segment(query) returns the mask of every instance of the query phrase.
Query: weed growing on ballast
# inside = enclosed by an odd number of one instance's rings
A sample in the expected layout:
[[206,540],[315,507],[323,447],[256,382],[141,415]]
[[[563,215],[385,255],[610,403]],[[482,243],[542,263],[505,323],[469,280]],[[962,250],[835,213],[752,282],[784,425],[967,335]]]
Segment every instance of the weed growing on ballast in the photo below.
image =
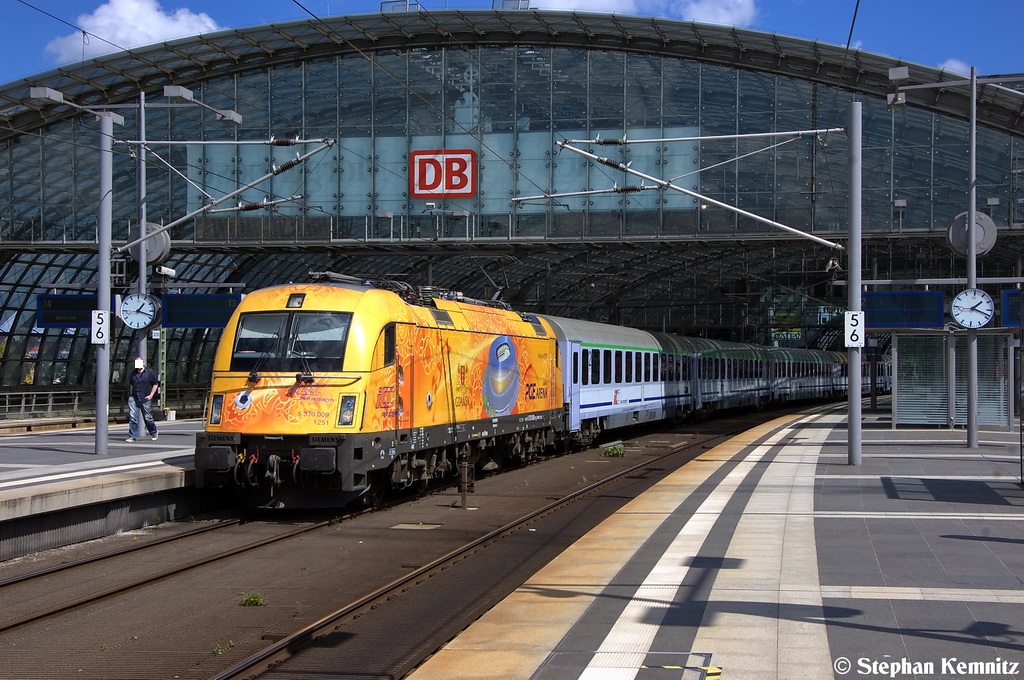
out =
[[240,601],[240,606],[250,607],[263,606],[267,605],[267,601],[260,593],[243,593],[241,603]]

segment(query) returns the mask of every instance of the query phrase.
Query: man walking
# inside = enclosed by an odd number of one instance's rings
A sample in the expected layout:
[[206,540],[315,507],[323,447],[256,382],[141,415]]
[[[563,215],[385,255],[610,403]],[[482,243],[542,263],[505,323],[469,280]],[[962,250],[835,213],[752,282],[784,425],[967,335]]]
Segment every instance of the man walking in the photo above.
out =
[[139,415],[141,411],[146,430],[154,441],[158,439],[158,431],[151,410],[151,401],[157,392],[160,382],[155,372],[146,366],[144,360],[138,356],[135,360],[135,369],[129,379],[128,411],[129,429],[129,435],[125,442],[136,442],[136,437],[140,434],[139,425]]

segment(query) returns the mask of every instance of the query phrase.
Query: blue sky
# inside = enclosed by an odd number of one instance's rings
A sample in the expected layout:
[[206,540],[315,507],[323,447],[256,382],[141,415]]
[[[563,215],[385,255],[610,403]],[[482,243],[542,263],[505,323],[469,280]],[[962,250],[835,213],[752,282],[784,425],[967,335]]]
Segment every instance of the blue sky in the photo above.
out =
[[[706,21],[842,45],[846,44],[856,12],[851,46],[914,63],[966,73],[973,64],[981,75],[1024,73],[1024,51],[1020,47],[1020,32],[1024,24],[1024,0],[860,0],[831,0],[530,0],[533,7],[601,11]],[[3,0],[6,38],[0,44],[0,84],[25,77],[113,49],[113,45],[130,47],[204,32],[320,16],[379,11],[379,2],[364,0],[163,0]],[[490,0],[420,0],[425,11],[461,8],[490,8]],[[82,28],[91,35],[83,38]]]

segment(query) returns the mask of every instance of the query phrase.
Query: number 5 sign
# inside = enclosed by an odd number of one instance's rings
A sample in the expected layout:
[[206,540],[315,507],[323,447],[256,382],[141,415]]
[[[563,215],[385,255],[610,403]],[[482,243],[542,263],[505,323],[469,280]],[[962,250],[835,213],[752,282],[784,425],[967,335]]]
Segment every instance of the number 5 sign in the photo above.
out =
[[865,346],[865,313],[862,311],[845,311],[845,346],[848,348],[853,347],[860,348]]

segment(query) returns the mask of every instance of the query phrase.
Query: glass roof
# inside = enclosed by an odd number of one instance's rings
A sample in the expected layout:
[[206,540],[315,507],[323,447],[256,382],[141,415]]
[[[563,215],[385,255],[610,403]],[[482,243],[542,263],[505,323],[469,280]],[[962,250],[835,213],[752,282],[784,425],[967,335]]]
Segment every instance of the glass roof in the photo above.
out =
[[[669,55],[788,75],[881,97],[892,90],[887,69],[904,63],[857,50],[769,33],[649,17],[541,10],[491,11],[422,11],[343,16],[262,25],[194,36],[85,60],[6,84],[0,91],[0,117],[16,130],[27,130],[45,123],[42,104],[28,100],[29,86],[47,86],[62,92],[79,105],[130,101],[142,89],[153,92],[167,84],[189,85],[229,73],[353,51],[376,51],[413,46],[462,46],[530,43]],[[1010,88],[987,84],[979,90],[979,124],[1020,134],[1024,132],[1024,96]],[[965,118],[970,91],[966,85],[952,85],[948,88],[908,91],[910,104]],[[963,81],[963,76],[912,64],[907,85]]]

